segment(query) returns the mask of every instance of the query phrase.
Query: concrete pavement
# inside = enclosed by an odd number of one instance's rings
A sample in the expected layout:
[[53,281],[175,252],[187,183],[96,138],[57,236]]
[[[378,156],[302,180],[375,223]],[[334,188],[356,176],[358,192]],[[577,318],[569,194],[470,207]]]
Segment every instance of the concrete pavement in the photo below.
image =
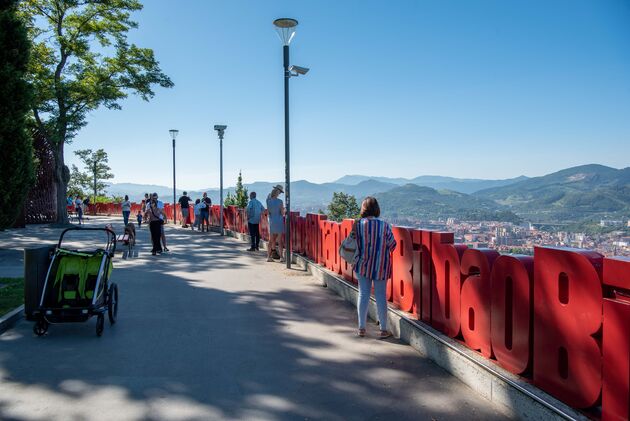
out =
[[[102,338],[95,337],[95,319],[83,324],[51,326],[48,335],[39,339],[32,334],[32,324],[23,320],[0,337],[0,420],[163,420],[252,419],[273,420],[296,419],[414,419],[418,420],[506,419],[492,404],[410,348],[395,341],[374,340],[377,328],[370,324],[369,339],[355,337],[356,310],[299,269],[288,273],[282,264],[265,262],[264,253],[245,253],[246,244],[236,240],[167,226],[170,253],[151,257],[147,227],[139,231],[138,257],[122,260],[118,252],[112,279],[120,285],[119,322],[111,328],[107,322]],[[16,249],[31,244],[55,240],[58,229],[0,232],[0,246],[11,259],[9,248]],[[105,217],[91,223],[105,224]]]

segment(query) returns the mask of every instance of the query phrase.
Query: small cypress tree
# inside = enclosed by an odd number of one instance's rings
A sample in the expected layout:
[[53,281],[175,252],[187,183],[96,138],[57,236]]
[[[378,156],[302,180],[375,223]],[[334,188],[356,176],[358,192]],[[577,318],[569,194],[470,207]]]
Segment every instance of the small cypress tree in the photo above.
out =
[[31,90],[25,79],[29,57],[30,46],[25,27],[16,14],[18,0],[0,0],[0,73],[0,133],[0,150],[2,154],[0,161],[0,230],[12,226],[17,216],[23,207],[24,201],[34,181],[32,137],[28,128],[27,115],[30,111]]
[[240,208],[246,208],[248,201],[248,189],[243,186],[242,179],[242,175],[240,170],[239,175],[237,180],[234,199],[234,204]]
[[223,202],[224,206],[232,206],[236,204],[235,201],[235,197],[230,194],[232,193],[228,192]]

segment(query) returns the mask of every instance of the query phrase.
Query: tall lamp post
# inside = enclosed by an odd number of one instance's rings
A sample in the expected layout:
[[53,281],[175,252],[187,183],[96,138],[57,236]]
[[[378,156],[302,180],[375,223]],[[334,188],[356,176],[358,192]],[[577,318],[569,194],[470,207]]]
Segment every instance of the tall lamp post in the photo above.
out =
[[291,269],[291,258],[292,254],[291,241],[290,192],[290,146],[289,123],[289,79],[293,76],[304,75],[310,70],[307,68],[289,65],[289,46],[295,34],[296,28],[298,21],[291,18],[278,18],[273,23],[283,46],[284,89],[285,133],[285,191],[286,205],[285,228],[286,269]]
[[223,170],[222,147],[222,142],[224,137],[224,133],[227,128],[227,125],[215,125],[213,129],[217,131],[220,143],[220,235],[222,236],[224,235],[223,212]]
[[176,181],[175,154],[176,138],[178,134],[178,130],[172,128],[169,132],[172,138],[173,156],[173,222],[176,226]]

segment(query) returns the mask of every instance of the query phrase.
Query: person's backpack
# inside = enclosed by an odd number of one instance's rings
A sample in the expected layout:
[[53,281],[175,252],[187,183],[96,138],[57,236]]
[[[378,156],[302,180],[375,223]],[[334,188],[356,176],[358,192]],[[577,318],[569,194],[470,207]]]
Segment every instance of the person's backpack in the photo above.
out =
[[358,259],[359,255],[359,251],[358,246],[356,228],[357,230],[358,221],[355,221],[352,229],[348,236],[342,242],[339,248],[339,254],[349,265],[354,265]]

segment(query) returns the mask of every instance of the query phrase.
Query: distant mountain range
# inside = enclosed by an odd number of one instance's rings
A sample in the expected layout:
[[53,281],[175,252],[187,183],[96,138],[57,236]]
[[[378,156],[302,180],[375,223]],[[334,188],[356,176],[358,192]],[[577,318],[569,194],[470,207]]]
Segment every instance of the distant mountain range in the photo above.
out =
[[551,221],[578,221],[587,218],[630,218],[630,167],[618,169],[596,164],[591,164],[566,169],[540,177],[531,178],[509,185],[477,191],[473,196],[488,199],[530,220],[546,222]]
[[347,175],[335,181],[335,183],[354,185],[370,180],[402,186],[402,185],[411,184],[428,187],[439,190],[443,189],[470,194],[480,190],[509,185],[528,179],[528,177],[520,176],[515,178],[507,179],[490,180],[482,179],[462,179],[449,177],[425,175],[411,179],[399,178],[377,177],[372,177],[361,175]]
[[[595,164],[590,164],[566,169],[540,177],[529,178],[524,176],[499,180],[465,179],[436,176],[420,176],[412,179],[348,175],[330,183],[315,184],[301,179],[291,183],[292,209],[310,212],[326,208],[334,192],[342,192],[354,195],[359,200],[368,195],[374,195],[379,199],[383,215],[396,220],[419,220],[455,218],[471,220],[500,220],[515,221],[521,218],[535,222],[568,221],[581,221],[588,218],[612,218],[621,219],[630,217],[630,168],[617,169]],[[127,193],[132,200],[140,201],[145,192],[156,192],[163,200],[172,201],[172,187],[126,183],[115,183],[108,187],[108,194],[121,196]],[[260,198],[265,198],[274,186],[283,182],[256,182],[244,185],[251,191],[256,191]],[[205,190],[216,204],[219,200],[219,190],[215,188],[188,192],[193,199],[200,197]],[[224,196],[229,192],[234,193],[234,187],[224,189]],[[177,196],[183,191],[178,189]]]
[[444,220],[450,217],[466,220],[496,220],[512,222],[517,222],[521,219],[512,212],[507,210],[502,206],[489,199],[474,196],[450,190],[438,190],[428,187],[420,186],[413,184],[407,184],[376,195],[380,205],[382,215],[388,219],[403,224],[407,222],[435,220],[440,219]]

